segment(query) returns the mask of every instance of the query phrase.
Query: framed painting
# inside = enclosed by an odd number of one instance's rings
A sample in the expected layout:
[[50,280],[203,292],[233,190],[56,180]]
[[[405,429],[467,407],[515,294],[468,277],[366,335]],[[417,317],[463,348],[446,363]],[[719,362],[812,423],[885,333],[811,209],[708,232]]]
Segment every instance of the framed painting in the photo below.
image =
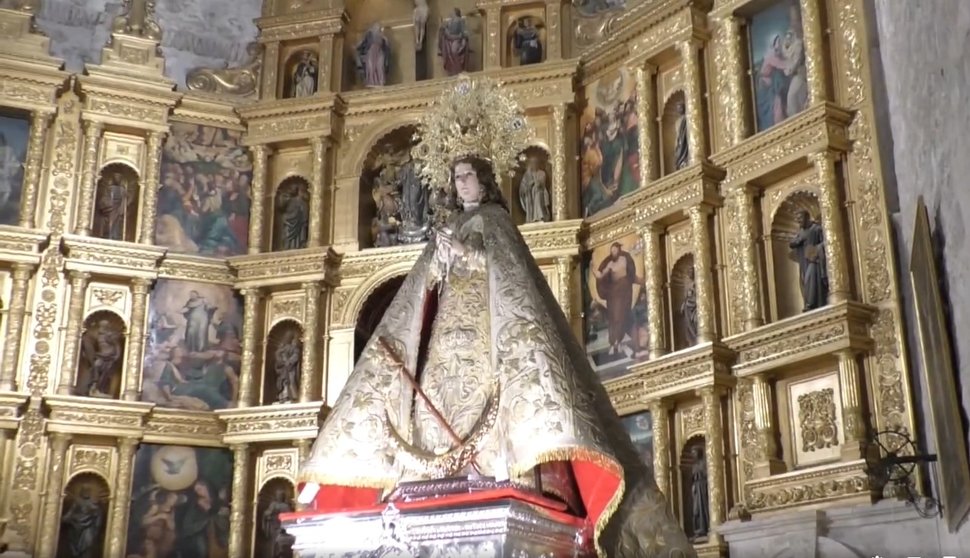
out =
[[30,123],[28,119],[0,114],[0,224],[7,225],[18,225],[20,215],[21,195],[23,187],[24,173],[24,166],[28,144]]
[[653,439],[652,418],[649,411],[646,411],[626,416],[621,418],[623,425],[630,437],[637,452],[647,464],[653,467]]
[[627,0],[573,0],[572,4],[575,6],[579,14],[587,17],[596,16],[604,12],[624,9],[627,4]]
[[970,464],[968,460],[966,436],[963,426],[950,340],[944,316],[944,304],[942,298],[927,209],[921,196],[917,202],[916,219],[910,265],[910,273],[918,332],[923,380],[928,396],[938,456],[939,501],[950,533],[954,533],[970,511]]
[[770,5],[752,16],[748,27],[750,60],[756,127],[759,132],[768,129],[806,109],[809,104],[801,12],[798,0],[781,0]]

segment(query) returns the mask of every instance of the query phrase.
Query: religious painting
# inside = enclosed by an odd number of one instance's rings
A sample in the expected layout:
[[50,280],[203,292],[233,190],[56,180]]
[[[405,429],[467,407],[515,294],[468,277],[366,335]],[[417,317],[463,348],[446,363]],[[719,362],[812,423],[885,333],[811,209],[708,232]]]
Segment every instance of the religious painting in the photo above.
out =
[[214,558],[227,556],[230,525],[231,488],[233,467],[232,454],[226,449],[142,444],[135,455],[130,514],[128,526],[126,557],[131,558]]
[[230,407],[236,401],[240,369],[242,317],[240,300],[230,287],[219,285],[162,279],[156,283],[151,296],[149,311],[149,333],[146,345],[143,372],[142,400],[173,408],[208,411]]
[[583,218],[589,217],[613,205],[621,196],[633,192],[639,184],[639,147],[637,105],[635,81],[628,70],[620,68],[587,86],[586,90],[587,106],[580,118],[581,140],[580,144],[582,209]]
[[93,473],[81,473],[71,479],[64,491],[57,549],[56,554],[57,558],[99,558],[103,557],[107,523],[107,516],[110,500],[110,489],[102,477]]
[[239,131],[185,123],[172,123],[171,131],[164,145],[157,205],[156,244],[183,253],[218,256],[240,255],[247,252],[250,214],[250,189],[252,177],[252,164],[248,152],[240,143],[241,135]]
[[579,14],[585,16],[593,16],[598,15],[604,12],[622,9],[626,7],[627,0],[573,0],[572,3],[576,8]]
[[782,0],[764,9],[751,18],[749,32],[752,77],[757,130],[763,131],[804,110],[808,104],[807,77],[800,6],[798,0]]
[[649,411],[646,411],[622,417],[621,421],[631,440],[638,454],[645,463],[653,468],[653,435],[652,418]]
[[16,225],[20,217],[20,207],[24,176],[24,166],[29,136],[29,119],[0,115],[0,224],[7,225]]
[[614,242],[597,247],[592,251],[591,258],[584,271],[585,342],[586,350],[590,363],[601,379],[606,380],[614,378],[624,373],[630,365],[646,358],[648,351],[647,310],[644,283],[643,245],[639,235],[633,234],[621,238]]

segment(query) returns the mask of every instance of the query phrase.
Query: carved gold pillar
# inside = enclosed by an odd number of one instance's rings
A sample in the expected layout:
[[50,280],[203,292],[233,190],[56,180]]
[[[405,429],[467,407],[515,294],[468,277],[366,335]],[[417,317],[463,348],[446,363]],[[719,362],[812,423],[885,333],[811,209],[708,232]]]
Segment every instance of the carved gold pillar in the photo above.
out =
[[247,491],[249,472],[249,453],[247,444],[232,445],[233,456],[232,499],[230,517],[230,528],[228,548],[228,557],[241,557],[248,553],[244,551],[246,536],[246,529]]
[[247,288],[241,290],[244,300],[243,325],[243,337],[237,407],[247,407],[253,404],[253,386],[257,371],[257,357],[256,352],[258,327],[257,323],[259,306],[263,293],[257,288]]
[[485,13],[484,64],[486,70],[501,67],[501,62],[500,58],[501,52],[501,46],[502,29],[500,17],[501,5],[490,5],[484,9]]
[[[90,278],[90,273],[69,270],[70,286],[67,318],[64,336],[60,378],[56,393],[60,395],[71,395],[74,390],[74,386],[78,364],[78,348],[82,326],[84,303],[84,294]],[[87,393],[79,393],[79,395],[87,395]]]
[[661,400],[655,400],[650,403],[649,408],[653,426],[653,443],[654,447],[653,458],[653,465],[655,478],[658,489],[668,498],[668,504],[672,500],[670,490],[670,468],[669,457],[670,453],[669,442],[669,406]]
[[825,101],[827,88],[827,77],[825,73],[825,61],[824,34],[821,21],[820,4],[817,0],[800,0],[800,5],[802,20],[804,55],[806,67],[809,104],[815,104]]
[[33,269],[31,265],[24,263],[16,263],[13,265],[11,298],[7,317],[7,330],[3,352],[3,359],[0,363],[0,391],[15,391],[17,374],[23,335],[23,326],[26,309],[26,303],[29,279]]
[[557,279],[557,298],[564,314],[569,322],[572,323],[572,306],[573,298],[572,285],[573,269],[574,261],[572,256],[561,256],[556,258],[555,264]]
[[311,169],[312,175],[309,205],[310,209],[308,243],[308,247],[320,247],[323,242],[323,222],[325,214],[324,200],[325,180],[325,167],[327,143],[326,138],[318,137],[311,140],[312,152]]
[[724,522],[726,505],[725,490],[725,464],[723,448],[724,434],[722,423],[720,390],[715,385],[698,390],[703,402],[705,427],[705,455],[707,463],[710,529],[709,538],[710,542],[720,542],[720,537],[716,532],[716,528]]
[[710,206],[702,204],[689,208],[688,213],[690,221],[694,264],[698,327],[697,342],[704,343],[714,340],[716,332],[715,327],[713,299],[715,295],[713,287],[713,275],[711,251],[711,238],[709,226],[709,216],[712,211]]
[[567,178],[566,167],[567,163],[566,152],[566,105],[556,103],[553,107],[552,154],[552,179],[553,191],[552,195],[553,209],[553,220],[558,221],[568,219],[567,195]]
[[665,313],[663,307],[664,271],[662,265],[662,249],[661,236],[663,232],[662,224],[651,223],[640,228],[639,232],[643,241],[644,249],[645,286],[648,312],[647,311],[649,343],[649,359],[655,359],[667,354],[669,350],[666,339],[666,333],[664,319]]
[[[298,450],[298,454],[297,456],[298,460],[297,467],[301,468],[310,455],[310,453],[314,439],[302,438],[294,441],[294,445]],[[308,505],[297,502],[296,507],[297,511],[302,511],[308,508]]]
[[546,36],[546,60],[560,60],[563,56],[562,50],[563,46],[561,27],[562,15],[561,10],[562,4],[561,0],[552,0],[546,2],[545,14]]
[[91,232],[94,206],[94,200],[97,176],[98,155],[103,131],[103,123],[94,121],[84,121],[84,143],[82,159],[80,191],[75,226],[75,233],[84,236],[89,236]]
[[268,147],[264,145],[252,145],[250,149],[252,156],[253,166],[251,200],[251,210],[249,228],[249,237],[248,254],[257,254],[261,252],[264,241],[264,204],[266,196],[267,162],[269,151]]
[[320,45],[318,61],[318,77],[317,92],[328,92],[332,90],[333,63],[333,56],[335,40],[333,34],[325,34],[320,37]]
[[107,535],[108,558],[125,558],[125,548],[129,509],[131,501],[131,491],[133,462],[138,443],[137,439],[125,437],[120,439],[118,450],[118,465],[113,497],[111,501],[110,513],[111,517],[111,531]]
[[742,250],[741,254],[742,280],[740,287],[743,294],[744,313],[742,317],[745,332],[764,325],[763,315],[760,276],[758,268],[758,260],[756,240],[755,203],[756,189],[748,184],[739,184],[732,189],[731,194],[737,209],[739,240]]
[[271,100],[277,98],[277,69],[279,65],[279,42],[270,42],[265,44],[264,48],[262,69],[261,86],[261,100]]
[[44,152],[44,140],[52,114],[34,110],[31,115],[31,123],[29,141],[25,161],[19,225],[25,228],[34,228],[36,220],[37,199],[40,186]]
[[146,318],[148,294],[151,284],[151,280],[144,278],[133,278],[131,283],[132,297],[132,306],[126,350],[126,360],[125,385],[122,398],[127,401],[137,401],[139,397],[139,386],[143,360],[142,352],[146,338],[145,323]]
[[777,450],[775,426],[773,420],[774,399],[771,385],[763,374],[757,374],[752,379],[752,390],[758,445],[753,473],[755,479],[763,478],[784,472],[785,468],[783,462],[777,459]]
[[859,459],[863,456],[866,433],[862,404],[862,393],[860,385],[862,376],[855,351],[848,348],[837,353],[839,361],[839,375],[844,436],[844,443],[841,451],[843,458],[852,459]]
[[154,240],[154,231],[156,226],[157,208],[157,199],[160,177],[160,162],[165,133],[158,131],[150,131],[147,140],[147,158],[144,178],[141,190],[142,201],[139,232],[136,241],[145,244],[152,244]]
[[654,140],[654,131],[656,119],[654,117],[654,97],[653,78],[656,68],[648,63],[636,68],[637,112],[639,125],[638,130],[638,136],[640,156],[640,187],[643,188],[658,177],[658,167],[656,163]]
[[699,62],[699,52],[700,44],[696,40],[690,39],[679,42],[677,46],[682,62],[682,70],[686,109],[689,155],[688,160],[690,165],[698,164],[704,159],[704,137],[703,132],[704,116],[702,110],[703,106]]
[[61,508],[67,449],[70,441],[70,435],[60,432],[54,432],[50,437],[50,459],[48,463],[46,489],[40,527],[39,542],[36,555],[46,557],[55,555],[60,524],[59,517],[61,513]]
[[299,396],[299,402],[308,402],[314,399],[315,391],[316,365],[318,358],[318,349],[320,302],[320,284],[316,282],[307,282],[302,285],[304,292],[304,300],[303,349]]
[[744,89],[745,85],[744,65],[742,59],[741,19],[731,15],[717,19],[715,41],[717,48],[715,52],[716,80],[721,98],[718,104],[720,119],[724,132],[725,147],[734,146],[750,135],[747,105],[747,95]]
[[834,163],[836,154],[826,151],[808,156],[815,167],[820,194],[819,199],[824,240],[826,264],[829,284],[828,303],[832,304],[844,301],[850,298],[850,288],[847,277],[847,261],[845,248],[843,219],[838,185]]

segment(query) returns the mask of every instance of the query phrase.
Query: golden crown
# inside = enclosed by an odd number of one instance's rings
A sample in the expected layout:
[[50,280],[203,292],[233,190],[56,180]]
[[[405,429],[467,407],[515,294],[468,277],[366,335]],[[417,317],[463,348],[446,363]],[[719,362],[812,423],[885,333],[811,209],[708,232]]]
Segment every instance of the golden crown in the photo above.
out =
[[500,83],[484,77],[472,77],[462,73],[453,87],[447,89],[431,105],[419,123],[412,154],[418,164],[420,175],[432,190],[446,191],[449,187],[451,166],[456,159],[472,156],[490,161],[497,177],[514,172],[521,152],[533,141],[533,131],[527,124],[523,111],[511,92]]

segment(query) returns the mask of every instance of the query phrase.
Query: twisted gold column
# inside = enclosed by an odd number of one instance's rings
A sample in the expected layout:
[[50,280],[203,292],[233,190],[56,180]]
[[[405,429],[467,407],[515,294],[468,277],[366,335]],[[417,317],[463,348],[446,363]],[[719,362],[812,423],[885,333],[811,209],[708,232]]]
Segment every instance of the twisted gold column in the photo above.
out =
[[783,462],[777,459],[776,431],[773,422],[774,397],[772,387],[763,374],[757,374],[752,379],[752,391],[758,444],[753,471],[754,479],[765,478],[783,472],[785,468]]
[[485,69],[492,69],[500,67],[501,63],[500,59],[502,34],[501,17],[501,7],[497,5],[493,5],[484,8],[485,14],[485,34],[484,42],[485,54],[484,58],[485,62]]
[[133,278],[131,283],[132,297],[132,305],[126,351],[126,367],[124,389],[122,398],[127,401],[138,401],[140,393],[139,388],[143,357],[143,349],[147,334],[145,327],[148,294],[151,284],[151,280],[144,278]]
[[739,184],[732,189],[731,194],[738,210],[739,241],[742,247],[741,260],[743,282],[740,286],[743,296],[743,302],[745,310],[743,318],[744,331],[748,331],[764,325],[762,302],[760,274],[758,268],[758,261],[756,240],[755,205],[756,190],[748,184]]
[[656,119],[654,117],[654,100],[653,77],[656,69],[653,65],[644,64],[636,68],[637,114],[639,124],[638,131],[639,150],[641,170],[639,187],[643,188],[658,177],[658,169],[655,156],[656,151],[653,140]]
[[84,121],[84,143],[82,159],[81,178],[78,208],[75,225],[75,234],[86,236],[91,234],[94,206],[94,200],[98,168],[97,170],[98,157],[103,130],[103,123],[94,121]]
[[303,349],[299,396],[299,402],[308,402],[313,400],[317,391],[314,380],[317,376],[315,372],[318,358],[317,341],[319,337],[320,293],[320,284],[316,282],[307,282],[302,285],[304,292],[304,300]]
[[67,452],[71,435],[60,432],[54,432],[50,437],[51,449],[48,465],[46,489],[40,527],[40,532],[37,556],[50,557],[54,556],[56,550],[60,524],[59,518],[61,511],[64,478]]
[[863,457],[866,432],[861,389],[860,385],[862,376],[856,354],[852,349],[845,349],[837,353],[839,361],[839,375],[844,436],[844,441],[841,452],[843,457],[849,459],[858,459]]
[[28,287],[28,282],[33,269],[31,265],[24,263],[13,263],[12,288],[9,310],[7,316],[7,330],[4,344],[3,357],[0,367],[0,391],[15,391],[17,383],[16,381],[22,343],[24,319],[26,311],[26,302]]
[[270,150],[264,145],[254,145],[249,147],[252,155],[253,169],[251,200],[251,210],[249,228],[249,235],[248,254],[257,254],[262,251],[264,231],[264,208],[267,173],[267,161]]
[[709,542],[720,542],[720,537],[716,532],[716,527],[723,523],[725,517],[726,501],[724,489],[725,485],[725,463],[723,449],[724,434],[721,417],[721,410],[720,391],[715,385],[698,390],[703,402],[705,427],[705,451],[707,463],[709,503]]
[[715,295],[713,287],[713,275],[711,251],[711,242],[709,226],[709,216],[712,210],[708,205],[699,205],[688,209],[688,215],[690,220],[695,276],[695,284],[697,303],[698,336],[697,343],[704,343],[713,341],[715,337],[715,331],[713,299]]
[[566,140],[566,106],[562,104],[553,105],[552,158],[552,179],[553,191],[552,195],[553,211],[553,220],[558,221],[568,219],[567,195],[567,174],[566,169],[567,161],[565,144]]
[[247,407],[253,404],[253,385],[257,372],[256,338],[258,331],[257,321],[259,306],[263,293],[257,288],[248,288],[241,291],[244,299],[243,328],[244,334],[243,338],[237,403],[237,407]]
[[561,256],[556,258],[555,263],[557,279],[557,297],[561,308],[568,321],[572,322],[572,311],[573,293],[572,284],[574,261],[572,256]]
[[653,223],[640,228],[639,232],[643,241],[645,263],[645,285],[648,313],[649,359],[655,359],[667,354],[669,350],[666,339],[663,304],[664,270],[662,266],[662,251],[661,236],[663,232],[663,226]]
[[546,37],[546,60],[558,60],[563,58],[562,47],[563,42],[560,22],[562,19],[561,10],[562,4],[561,0],[547,0],[545,9]]
[[[78,348],[82,326],[84,303],[84,294],[90,278],[90,273],[69,270],[70,285],[67,318],[64,336],[60,378],[56,393],[60,395],[70,395],[74,393],[74,387],[79,360],[78,355]],[[78,393],[78,395],[87,395],[87,393]]]
[[669,407],[663,400],[653,400],[649,406],[653,427],[653,441],[654,447],[653,462],[654,473],[658,489],[667,497],[668,507],[671,500],[670,485],[670,467],[669,458],[670,454],[669,439]]
[[147,139],[147,156],[145,173],[141,190],[142,201],[140,221],[140,226],[136,242],[146,244],[154,243],[154,233],[156,225],[157,211],[157,198],[160,180],[160,162],[165,133],[158,131],[151,131]]
[[740,29],[741,22],[739,18],[730,15],[716,19],[715,44],[717,45],[714,56],[717,90],[721,96],[718,106],[724,133],[725,147],[735,146],[751,134],[748,117],[748,99],[745,90],[744,65],[742,61],[742,39]]
[[835,154],[827,151],[810,155],[809,158],[815,168],[820,192],[819,199],[821,214],[829,288],[828,303],[833,304],[850,299],[850,287],[848,283],[847,262],[844,237],[845,231],[842,214],[839,190],[834,163]]
[[319,137],[311,139],[312,155],[312,178],[309,203],[310,207],[308,243],[308,247],[318,247],[322,245],[323,221],[325,214],[324,202],[325,178],[325,167],[327,143],[326,138]]
[[317,92],[328,92],[332,90],[333,77],[333,58],[331,53],[335,52],[334,48],[335,44],[334,36],[330,34],[325,34],[320,37],[320,55],[318,65],[318,76]]
[[232,500],[230,514],[230,529],[228,547],[228,557],[241,557],[248,554],[245,548],[247,525],[247,491],[249,472],[249,453],[247,444],[232,445],[233,457]]
[[36,222],[37,200],[41,180],[44,152],[44,140],[52,114],[34,110],[31,115],[30,133],[25,161],[19,225],[24,228],[33,228]]
[[807,78],[808,97],[811,104],[825,102],[827,95],[827,77],[825,73],[825,61],[824,32],[822,25],[819,3],[817,0],[799,0],[802,18],[803,40]]
[[110,513],[111,517],[111,530],[107,537],[108,558],[125,558],[125,548],[131,493],[133,462],[138,443],[138,439],[122,437],[118,449],[118,467],[114,490],[114,496],[111,501]]
[[688,159],[690,165],[698,164],[704,159],[704,146],[703,125],[704,121],[701,82],[700,83],[699,52],[700,45],[696,40],[690,39],[679,42],[677,46],[682,62],[684,92],[687,121],[688,141],[689,154]]

